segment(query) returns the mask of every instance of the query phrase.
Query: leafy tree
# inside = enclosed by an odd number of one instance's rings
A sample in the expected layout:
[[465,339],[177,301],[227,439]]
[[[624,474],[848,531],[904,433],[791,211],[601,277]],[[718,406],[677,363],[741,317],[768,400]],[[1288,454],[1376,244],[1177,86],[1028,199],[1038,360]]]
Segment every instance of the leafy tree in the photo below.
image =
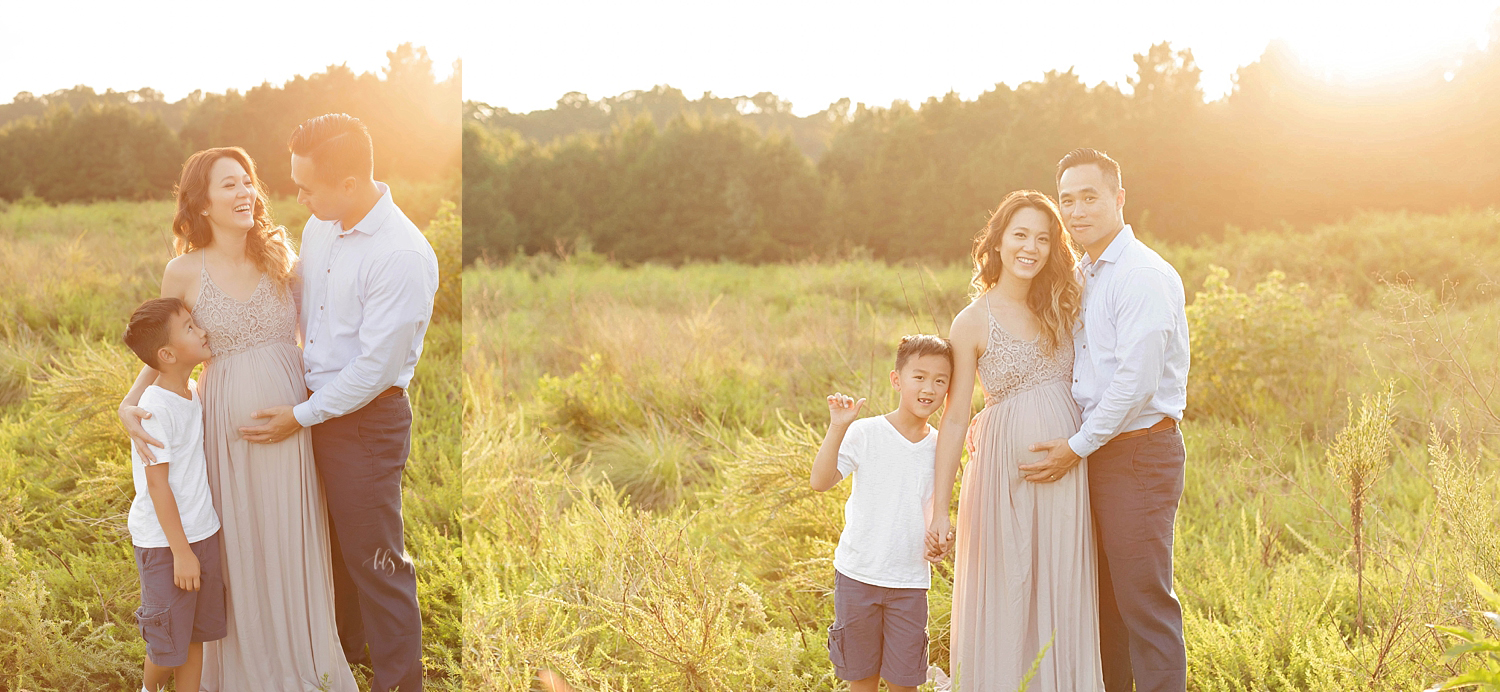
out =
[[286,143],[294,128],[309,117],[331,112],[346,112],[366,122],[376,146],[376,177],[424,181],[451,178],[460,166],[460,70],[442,82],[436,81],[426,49],[407,43],[387,52],[388,64],[381,75],[356,73],[338,64],[306,77],[298,76],[280,86],[264,84],[242,93],[205,94],[197,91],[171,104],[155,89],[98,93],[84,85],[38,97],[24,91],[0,110],[0,199],[17,199],[30,193],[50,202],[159,198],[170,194],[185,156],[193,151],[216,146],[242,146],[256,160],[262,178],[273,192],[293,194]]
[[[505,144],[505,158],[477,146],[464,152],[486,159],[471,166],[484,177],[466,177],[465,186],[486,208],[470,205],[465,258],[551,251],[583,240],[623,261],[710,259],[769,261],[862,248],[884,259],[960,258],[1003,194],[1021,187],[1053,192],[1056,161],[1080,145],[1106,150],[1122,163],[1127,193],[1126,220],[1156,238],[1183,241],[1237,227],[1263,227],[1286,223],[1306,227],[1350,217],[1361,210],[1436,212],[1500,204],[1500,45],[1465,56],[1461,67],[1420,71],[1376,84],[1339,84],[1312,73],[1283,42],[1272,42],[1258,61],[1239,69],[1230,95],[1204,103],[1200,70],[1191,51],[1159,42],[1135,57],[1136,72],[1123,87],[1085,84],[1070,69],[1015,86],[1001,84],[969,101],[952,94],[879,108],[842,99],[816,114],[798,119],[785,101],[770,92],[726,98],[707,93],[695,100],[666,85],[595,100],[573,91],[551,109],[521,114],[471,101],[464,109],[466,122]],[[783,158],[797,152],[815,168],[810,182],[807,166]],[[503,192],[478,192],[504,180]]]

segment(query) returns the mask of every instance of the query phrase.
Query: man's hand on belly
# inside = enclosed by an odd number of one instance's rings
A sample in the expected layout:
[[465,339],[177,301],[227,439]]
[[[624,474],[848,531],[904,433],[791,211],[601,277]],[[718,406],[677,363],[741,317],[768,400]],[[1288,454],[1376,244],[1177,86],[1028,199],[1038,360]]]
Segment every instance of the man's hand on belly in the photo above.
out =
[[266,444],[272,444],[282,441],[297,432],[302,427],[293,414],[293,407],[284,405],[256,411],[251,417],[255,419],[269,419],[269,421],[259,426],[243,427],[239,429],[242,438],[248,442]]

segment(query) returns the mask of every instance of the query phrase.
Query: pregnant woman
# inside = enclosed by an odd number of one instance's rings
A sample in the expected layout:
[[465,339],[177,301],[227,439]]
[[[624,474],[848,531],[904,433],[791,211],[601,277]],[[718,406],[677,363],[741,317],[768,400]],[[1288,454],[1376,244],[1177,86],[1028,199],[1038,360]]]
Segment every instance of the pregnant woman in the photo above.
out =
[[[1087,477],[1083,463],[1053,483],[1030,482],[1017,467],[1046,457],[1029,449],[1032,442],[1070,436],[1080,428],[1080,411],[1071,394],[1073,353],[1072,338],[1082,294],[1074,273],[1075,256],[1054,203],[1041,192],[1025,190],[1009,193],[976,241],[973,253],[975,299],[952,322],[955,371],[937,444],[933,516],[928,543],[955,554],[950,666],[957,690],[1014,690],[1040,656],[1037,672],[1027,690],[1054,692],[1102,691],[1094,544]],[[970,454],[962,482],[956,528],[951,526],[948,511],[964,441]],[[975,376],[983,386],[986,407],[969,423]]]
[[[166,265],[160,295],[177,297],[190,306],[195,322],[207,331],[213,356],[200,375],[206,454],[213,504],[221,519],[228,612],[228,637],[204,646],[204,689],[212,691],[307,690],[357,691],[336,632],[328,527],[323,494],[313,461],[311,437],[306,429],[276,444],[252,444],[241,438],[239,427],[255,424],[254,411],[306,401],[302,354],[298,346],[295,256],[283,227],[273,226],[252,159],[238,146],[200,151],[186,161],[177,190],[177,209],[173,224],[177,256]],[[157,374],[145,368],[121,406],[120,417],[144,456],[153,442],[140,427],[139,395]]]

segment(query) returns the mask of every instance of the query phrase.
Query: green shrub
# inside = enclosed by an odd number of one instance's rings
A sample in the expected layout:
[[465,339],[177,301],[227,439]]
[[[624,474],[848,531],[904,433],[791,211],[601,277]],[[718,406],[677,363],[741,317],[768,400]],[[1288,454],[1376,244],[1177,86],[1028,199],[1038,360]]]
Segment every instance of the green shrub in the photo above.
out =
[[1251,293],[1242,293],[1227,282],[1228,272],[1218,266],[1213,268],[1187,311],[1192,354],[1188,387],[1190,394],[1188,415],[1220,418],[1238,423],[1296,421],[1307,423],[1324,421],[1341,384],[1340,375],[1346,368],[1337,350],[1336,332],[1347,314],[1347,303],[1341,295],[1315,297],[1304,283],[1287,285],[1284,274],[1273,270]]

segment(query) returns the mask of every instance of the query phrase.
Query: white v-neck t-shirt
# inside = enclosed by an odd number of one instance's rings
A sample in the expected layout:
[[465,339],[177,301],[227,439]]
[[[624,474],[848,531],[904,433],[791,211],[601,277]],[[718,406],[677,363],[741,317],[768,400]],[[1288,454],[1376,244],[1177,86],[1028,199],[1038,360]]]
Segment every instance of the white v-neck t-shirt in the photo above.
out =
[[924,556],[926,527],[931,516],[937,431],[926,425],[926,437],[915,443],[903,436],[884,415],[855,420],[849,427],[839,448],[837,468],[843,478],[852,477],[852,490],[845,507],[845,526],[835,552],[834,567],[838,572],[863,583],[890,588],[930,588],[930,566]]
[[[181,524],[187,541],[193,543],[209,538],[221,528],[214,506],[207,477],[203,427],[203,411],[195,382],[189,381],[191,400],[153,384],[147,387],[140,397],[139,406],[150,412],[152,417],[141,421],[143,430],[166,446],[153,451],[157,464],[168,463],[168,483],[178,509]],[[134,546],[144,548],[171,547],[156,515],[145,474],[146,463],[132,443],[132,473],[136,493],[128,515],[127,524]]]

